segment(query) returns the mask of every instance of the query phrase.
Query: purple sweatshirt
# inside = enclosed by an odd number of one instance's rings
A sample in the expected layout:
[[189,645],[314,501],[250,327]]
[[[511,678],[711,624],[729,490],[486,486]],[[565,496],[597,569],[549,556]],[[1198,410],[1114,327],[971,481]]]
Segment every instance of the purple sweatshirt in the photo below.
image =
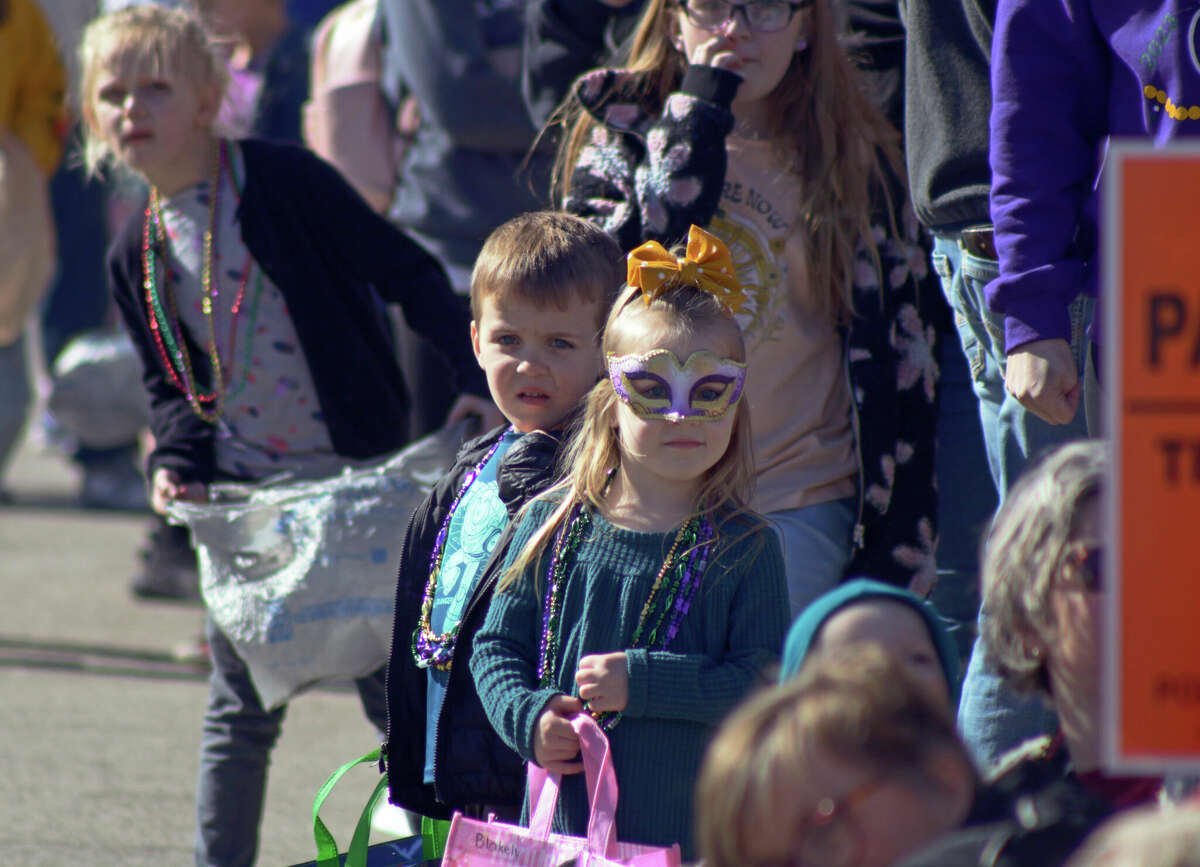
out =
[[1067,307],[1079,293],[1097,295],[1099,181],[1108,136],[1150,137],[1160,147],[1177,136],[1200,135],[1200,3],[1195,0],[998,0],[992,59],[991,165],[993,174],[991,204],[1001,276],[987,287],[988,306],[1005,315],[1006,349],[1010,352],[1024,343],[1047,338],[1071,338]]

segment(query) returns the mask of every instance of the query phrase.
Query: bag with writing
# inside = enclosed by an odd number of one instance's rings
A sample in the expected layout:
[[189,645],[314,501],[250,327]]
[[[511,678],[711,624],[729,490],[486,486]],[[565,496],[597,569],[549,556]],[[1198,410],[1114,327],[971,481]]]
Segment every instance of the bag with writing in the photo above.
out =
[[442,862],[443,867],[509,867],[649,867],[680,867],[681,856],[678,844],[666,848],[618,841],[615,826],[618,791],[608,738],[590,716],[581,713],[570,721],[579,736],[590,807],[587,837],[576,837],[550,832],[562,778],[531,762],[528,766],[530,823],[528,828],[498,822],[470,819],[457,812],[453,817]]

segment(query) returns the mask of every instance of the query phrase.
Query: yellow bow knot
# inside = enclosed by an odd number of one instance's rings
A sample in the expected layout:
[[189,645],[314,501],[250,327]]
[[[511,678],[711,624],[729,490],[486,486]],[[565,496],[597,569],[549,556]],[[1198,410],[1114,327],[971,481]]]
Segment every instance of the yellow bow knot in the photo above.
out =
[[662,292],[665,284],[677,277],[681,283],[695,285],[714,296],[732,314],[736,314],[746,302],[746,295],[736,275],[729,251],[720,239],[699,227],[691,225],[684,258],[673,257],[658,241],[648,241],[629,253],[627,260],[627,284],[641,289],[647,305]]

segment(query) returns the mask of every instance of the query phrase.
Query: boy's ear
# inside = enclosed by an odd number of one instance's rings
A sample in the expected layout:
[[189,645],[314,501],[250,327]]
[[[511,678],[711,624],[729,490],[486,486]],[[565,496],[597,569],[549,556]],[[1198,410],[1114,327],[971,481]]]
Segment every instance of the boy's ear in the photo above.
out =
[[473,351],[477,361],[482,368],[480,335],[476,320],[472,319],[470,323],[470,335]]

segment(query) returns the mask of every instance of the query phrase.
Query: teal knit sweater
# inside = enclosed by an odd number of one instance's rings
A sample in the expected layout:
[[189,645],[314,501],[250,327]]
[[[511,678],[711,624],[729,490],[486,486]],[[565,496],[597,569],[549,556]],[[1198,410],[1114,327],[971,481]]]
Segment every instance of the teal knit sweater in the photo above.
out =
[[[782,556],[776,535],[758,519],[740,517],[721,526],[721,542],[674,640],[666,650],[628,649],[651,586],[676,533],[647,533],[620,528],[595,515],[572,559],[562,598],[559,662],[554,688],[539,688],[537,673],[547,555],[504,592],[497,592],[477,637],[470,667],[487,715],[501,738],[529,762],[533,760],[533,739],[538,718],[547,701],[556,693],[576,694],[574,676],[581,656],[626,650],[630,697],[622,719],[609,735],[620,795],[615,830],[622,841],[664,845],[680,842],[685,858],[695,858],[692,820],[693,790],[705,748],[718,723],[747,693],[778,658],[787,627],[789,608]],[[588,811],[582,773],[565,780],[554,824],[557,831],[585,837]],[[535,502],[517,529],[509,553],[510,562],[553,509],[552,503]]]

